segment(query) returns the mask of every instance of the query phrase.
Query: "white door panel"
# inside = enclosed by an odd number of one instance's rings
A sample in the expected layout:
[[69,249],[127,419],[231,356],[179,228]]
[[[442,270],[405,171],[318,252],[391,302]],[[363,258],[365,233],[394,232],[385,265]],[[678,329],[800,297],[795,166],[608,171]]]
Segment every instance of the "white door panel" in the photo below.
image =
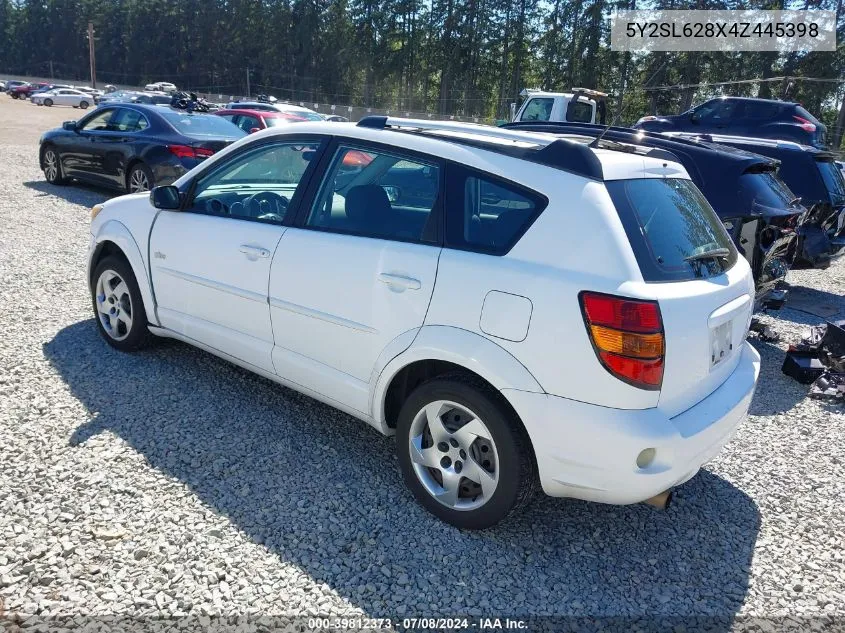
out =
[[268,371],[273,371],[271,356],[273,334],[270,319],[267,291],[272,255],[285,229],[277,225],[185,212],[162,211],[155,222],[150,243],[150,257],[153,285],[162,325]]
[[[310,375],[300,380],[317,380],[318,373],[325,389],[336,391],[338,398],[363,396],[362,406],[366,407],[366,391],[373,367],[382,350],[393,340],[404,332],[422,326],[434,286],[440,247],[291,228],[285,233],[276,252],[271,273],[269,294],[275,344],[274,359],[279,374],[297,382],[297,376],[287,375],[287,371],[306,371]],[[289,351],[315,364],[308,370],[308,362],[292,361]]]

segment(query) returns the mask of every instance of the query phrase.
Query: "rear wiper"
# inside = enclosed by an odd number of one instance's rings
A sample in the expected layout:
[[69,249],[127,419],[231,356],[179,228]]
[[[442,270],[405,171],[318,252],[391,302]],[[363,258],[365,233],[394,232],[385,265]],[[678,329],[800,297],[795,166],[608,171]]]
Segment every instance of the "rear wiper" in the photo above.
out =
[[730,253],[729,249],[725,248],[717,248],[715,249],[709,250],[689,256],[684,258],[684,261],[690,262],[703,260],[706,259],[723,259],[729,257]]

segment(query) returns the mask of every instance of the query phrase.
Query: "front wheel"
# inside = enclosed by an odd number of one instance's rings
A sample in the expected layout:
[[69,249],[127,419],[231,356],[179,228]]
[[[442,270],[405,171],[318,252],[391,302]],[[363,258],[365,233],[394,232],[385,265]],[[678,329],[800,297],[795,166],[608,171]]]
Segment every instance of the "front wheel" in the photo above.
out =
[[151,171],[147,166],[142,163],[138,163],[132,167],[127,177],[127,193],[136,193],[149,191],[153,186],[153,176]]
[[48,98],[44,100],[44,105],[48,107],[50,107],[53,105],[53,101],[50,99]]
[[464,529],[483,529],[494,525],[527,505],[533,495],[537,475],[527,436],[518,419],[499,393],[482,381],[461,373],[434,379],[421,385],[408,397],[401,410],[397,426],[397,453],[404,480],[418,501],[430,512],[445,522]]
[[64,176],[60,157],[57,150],[52,145],[44,150],[43,161],[43,170],[46,179],[50,184],[57,185],[61,185],[66,184],[67,180]]
[[124,259],[115,257],[106,257],[96,266],[93,277],[92,299],[98,330],[109,345],[121,351],[134,351],[147,345],[151,336],[149,332],[143,301],[137,281],[131,267]]

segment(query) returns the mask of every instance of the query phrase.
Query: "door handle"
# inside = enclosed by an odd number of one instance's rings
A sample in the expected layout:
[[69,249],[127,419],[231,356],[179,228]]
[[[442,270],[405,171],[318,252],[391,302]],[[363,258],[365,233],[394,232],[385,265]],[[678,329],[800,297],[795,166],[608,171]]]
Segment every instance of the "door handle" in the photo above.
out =
[[396,288],[417,290],[421,288],[421,282],[417,279],[405,276],[393,274],[381,273],[378,276],[378,280],[383,283]]
[[268,258],[270,255],[270,251],[261,247],[254,246],[248,245],[242,245],[238,248],[240,252],[246,255],[250,258]]

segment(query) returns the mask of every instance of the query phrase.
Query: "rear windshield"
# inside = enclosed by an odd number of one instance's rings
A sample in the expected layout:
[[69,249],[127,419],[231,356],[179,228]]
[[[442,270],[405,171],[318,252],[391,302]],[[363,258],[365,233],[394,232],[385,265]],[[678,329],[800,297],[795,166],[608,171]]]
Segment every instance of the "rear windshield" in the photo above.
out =
[[652,178],[610,181],[605,184],[622,222],[646,282],[682,281],[719,275],[733,266],[737,259],[737,252],[724,227],[707,201],[691,181],[683,179],[665,179]]
[[211,138],[236,139],[246,135],[246,133],[230,122],[223,118],[215,115],[201,114],[192,114],[170,110],[164,110],[160,113],[178,132],[184,135],[197,138]]
[[797,204],[798,198],[781,179],[773,171],[763,171],[761,172],[751,172],[742,174],[739,179],[739,193],[736,217],[740,217],[750,214],[761,214],[765,216],[774,214],[795,213],[802,210]]
[[817,161],[818,168],[830,197],[831,204],[837,206],[845,204],[845,181],[841,172],[836,164],[833,160],[825,161]]

